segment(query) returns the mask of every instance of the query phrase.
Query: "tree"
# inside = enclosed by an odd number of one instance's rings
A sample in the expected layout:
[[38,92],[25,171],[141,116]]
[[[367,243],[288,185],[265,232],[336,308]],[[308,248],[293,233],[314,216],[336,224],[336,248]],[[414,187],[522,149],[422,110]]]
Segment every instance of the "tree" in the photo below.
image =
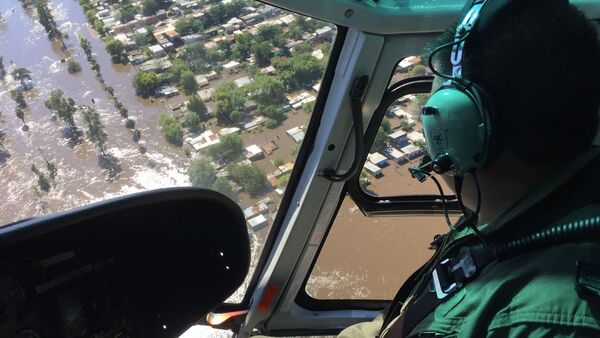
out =
[[313,47],[308,43],[304,42],[295,47],[294,48],[294,54],[303,54],[310,53],[313,51]]
[[27,107],[27,103],[26,102],[23,94],[21,91],[14,89],[10,91],[11,98],[17,103],[18,107],[23,109]]
[[374,140],[372,147],[371,146],[372,151],[378,152],[382,152],[386,149],[388,136],[384,129],[380,126]]
[[203,44],[198,43],[185,47],[179,56],[180,59],[184,61],[187,65],[195,74],[200,73],[206,71],[208,67],[207,63],[209,60],[207,56],[207,51]]
[[427,67],[426,67],[422,65],[418,64],[413,66],[409,73],[410,73],[411,76],[422,76],[427,75],[429,71]]
[[282,31],[282,27],[279,25],[263,25],[258,28],[257,32],[256,37],[258,41],[266,41],[277,47],[283,47],[286,41]]
[[135,15],[137,14],[137,11],[135,7],[131,5],[123,5],[120,11],[121,18],[120,19],[121,22],[126,23],[131,21],[135,19]]
[[365,169],[362,169],[360,175],[359,180],[359,184],[362,190],[365,191],[366,191],[368,186],[370,183],[370,182],[369,178]]
[[217,178],[216,176],[216,172],[210,161],[203,159],[199,159],[192,161],[187,171],[188,176],[192,186],[210,188],[213,184]]
[[155,14],[158,10],[167,8],[170,4],[166,1],[162,0],[143,0],[142,3],[142,12],[144,16],[150,16]]
[[272,46],[268,41],[264,41],[258,43],[253,46],[252,51],[255,57],[256,62],[257,66],[261,67],[265,67],[270,65],[272,56],[273,58]]
[[22,108],[18,106],[16,107],[15,108],[15,113],[16,117],[20,119],[25,126],[24,113],[24,112]]
[[81,67],[78,61],[70,57],[67,63],[67,69],[69,73],[76,73],[80,71],[81,71]]
[[289,58],[273,58],[273,66],[279,71],[279,78],[288,90],[293,90],[308,86],[320,78],[325,66],[309,54],[295,54]]
[[188,18],[179,19],[175,24],[176,31],[183,36],[196,33],[202,30],[203,26],[201,21],[192,17]]
[[47,178],[44,173],[43,173],[33,164],[32,164],[30,169],[38,178],[37,184],[39,189],[42,191],[47,192],[49,191],[51,186],[48,179]]
[[104,131],[104,127],[100,120],[100,116],[95,110],[88,106],[82,106],[81,109],[86,127],[87,128],[86,133],[88,140],[96,145],[102,155],[104,155],[106,151],[106,147],[107,135]]
[[239,34],[235,36],[235,44],[232,45],[231,50],[233,58],[241,61],[247,59],[250,55],[251,50],[253,42],[255,38],[249,33],[245,33]]
[[[280,125],[283,121],[287,119],[287,116],[285,112],[282,107],[276,106],[267,106],[262,108],[260,112],[261,114],[269,119],[266,126],[272,129]],[[274,121],[270,123],[269,121]]]
[[202,121],[197,113],[193,111],[189,111],[185,113],[183,125],[193,131],[197,131],[200,129]]
[[127,63],[127,59],[123,43],[120,41],[112,38],[108,38],[105,43],[105,47],[108,53],[111,54],[112,62],[116,64],[119,63]]
[[187,95],[191,95],[193,93],[198,89],[198,85],[195,79],[194,75],[189,69],[181,73],[180,81],[180,85],[183,89]]
[[244,145],[241,136],[235,133],[224,135],[219,138],[220,142],[216,144],[206,148],[205,153],[209,156],[215,161],[221,163],[230,163],[238,160],[243,158],[244,149]]
[[232,166],[230,170],[231,175],[234,180],[243,187],[243,189],[251,195],[256,196],[262,193],[266,190],[267,186],[266,176],[264,172],[253,164],[247,165],[240,164]]
[[56,23],[50,9],[48,5],[48,0],[36,0],[35,5],[38,16],[40,23],[44,28],[47,34],[49,39],[53,39],[61,43],[61,47],[65,50],[66,46],[63,40],[63,34],[59,31]]
[[290,176],[290,174],[285,174],[278,179],[277,184],[277,188],[282,189],[282,190],[286,188],[289,182]]
[[284,164],[284,160],[280,157],[278,156],[274,158],[273,159],[272,161],[275,166],[278,167]]
[[250,91],[252,94],[252,99],[262,108],[268,106],[280,106],[288,100],[285,96],[285,88],[282,82],[276,78],[264,75],[261,75],[256,77],[250,87]]
[[161,80],[156,73],[149,71],[138,71],[134,76],[132,80],[134,88],[136,89],[136,94],[145,97],[154,96],[157,88],[161,83]]
[[167,141],[168,142],[177,146],[181,146],[183,143],[183,131],[179,122],[173,117],[165,114],[161,114],[159,118],[159,125],[164,136]]
[[215,112],[218,122],[222,124],[229,125],[241,122],[243,116],[242,112],[245,104],[246,96],[242,90],[232,81],[227,81],[218,86],[215,91],[215,101],[216,107]]
[[392,131],[390,122],[388,118],[384,116],[382,121],[381,123],[381,127],[387,132],[385,133],[390,133]]
[[0,77],[3,78],[6,76],[6,72],[3,61],[3,57],[1,55],[0,57]]
[[213,183],[211,187],[211,189],[219,192],[226,196],[235,201],[236,200],[236,196],[231,185],[228,180],[224,177],[218,177]]
[[187,105],[188,110],[194,112],[200,117],[202,121],[205,121],[207,117],[207,112],[208,112],[207,108],[205,104],[200,97],[196,94],[192,94]]
[[24,89],[25,87],[24,80],[31,80],[31,71],[25,68],[15,68],[11,73],[11,74],[15,80],[20,81],[21,84]]
[[[184,60],[179,59],[175,59],[172,64],[172,65],[169,69],[169,75],[171,80],[175,83],[180,83],[181,81],[181,75],[188,72],[192,72]],[[192,74],[193,76],[193,71]]]
[[50,97],[45,101],[45,107],[52,111],[52,112],[56,113],[57,117],[70,126],[73,130],[77,130],[74,119],[74,114],[77,110],[74,100],[70,98],[64,98],[64,93],[59,89],[55,89],[50,93]]

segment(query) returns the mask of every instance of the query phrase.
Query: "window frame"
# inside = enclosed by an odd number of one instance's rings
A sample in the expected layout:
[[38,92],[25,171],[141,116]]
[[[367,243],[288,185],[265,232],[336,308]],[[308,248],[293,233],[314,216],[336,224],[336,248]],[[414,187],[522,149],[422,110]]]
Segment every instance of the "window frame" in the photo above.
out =
[[[359,185],[360,172],[343,185],[342,195],[336,207],[335,214],[328,225],[327,229],[309,269],[295,298],[295,302],[300,306],[308,310],[317,311],[350,310],[380,310],[389,304],[392,300],[370,299],[315,299],[306,292],[306,286],[331,230],[346,194],[353,200],[366,217],[382,217],[394,215],[444,215],[444,210],[439,195],[408,195],[377,197],[365,193]],[[404,79],[390,86],[386,91],[374,113],[365,133],[365,149],[370,149],[378,129],[389,106],[400,97],[411,94],[430,93],[433,82],[434,76],[421,76]],[[458,214],[460,211],[457,200],[451,195],[451,201],[447,203],[448,211],[453,214]],[[367,152],[359,162],[362,167],[367,159]]]
[[[310,154],[313,148],[329,92],[332,83],[348,29],[347,27],[336,25],[336,34],[331,49],[328,62],[322,77],[321,84],[304,138],[300,145],[300,148],[294,165],[290,175],[290,179],[284,193],[279,208],[268,235],[254,271],[248,272],[253,273],[241,303],[224,303],[218,306],[213,312],[229,312],[249,309],[253,293],[259,281],[260,276],[270,255],[284,220],[286,212],[291,205],[292,200],[299,183],[301,176]],[[304,14],[295,13],[304,16]]]
[[[359,181],[360,175],[356,175],[347,183],[348,193],[366,217],[377,216],[411,214],[443,214],[444,210],[439,195],[408,195],[386,196],[379,197],[367,194],[360,186]],[[374,114],[365,134],[366,149],[370,149],[387,110],[389,106],[399,98],[406,95],[417,94],[430,93],[434,78],[433,76],[421,76],[404,79],[394,84],[387,89],[381,101]],[[450,201],[447,202],[448,212],[457,212],[460,210],[456,198],[452,195],[448,195]],[[366,161],[367,154],[366,153],[360,161],[362,167]]]

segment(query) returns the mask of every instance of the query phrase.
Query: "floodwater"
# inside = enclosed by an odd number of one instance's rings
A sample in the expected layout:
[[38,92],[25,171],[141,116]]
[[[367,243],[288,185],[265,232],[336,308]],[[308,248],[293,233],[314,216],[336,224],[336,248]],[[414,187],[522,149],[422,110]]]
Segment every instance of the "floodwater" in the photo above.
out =
[[[3,191],[0,203],[0,224],[35,215],[67,209],[113,196],[165,186],[183,186],[188,184],[184,169],[189,160],[182,153],[164,141],[158,127],[158,116],[167,111],[164,102],[152,103],[137,97],[130,80],[134,70],[132,66],[113,65],[102,43],[88,27],[85,16],[76,1],[64,0],[54,0],[54,16],[62,32],[68,34],[69,38],[65,40],[69,48],[68,53],[81,62],[82,72],[70,75],[66,70],[66,63],[61,62],[66,56],[56,44],[48,40],[43,28],[37,21],[34,9],[24,10],[17,0],[0,2],[0,13],[5,21],[0,27],[0,54],[3,58],[8,74],[14,66],[30,69],[35,88],[24,95],[29,106],[24,113],[28,131],[21,131],[21,122],[14,114],[15,104],[10,97],[9,90],[15,84],[9,75],[0,85],[0,101],[2,105],[2,120],[0,128],[5,134],[5,144],[10,156],[0,168],[0,185]],[[59,121],[53,121],[49,111],[43,105],[52,89],[62,89],[66,96],[74,99],[76,103],[89,105],[99,113],[108,135],[107,145],[108,153],[116,158],[122,173],[115,180],[107,179],[107,171],[100,166],[98,152],[95,146],[85,141],[73,147],[63,135],[65,125]],[[106,83],[114,88],[116,95],[129,111],[130,118],[136,119],[136,127],[142,131],[142,139],[139,145],[132,141],[132,134],[125,128],[123,119],[116,113],[111,99],[89,66],[76,38],[76,33],[80,33],[90,40],[95,56],[101,67],[101,72]],[[30,169],[32,163],[42,170],[45,166],[42,154],[57,166],[58,174],[55,184],[48,194],[38,198],[33,188],[37,179]],[[76,124],[82,131],[84,126],[81,116],[76,116]],[[148,149],[144,155],[139,151],[140,145]],[[173,100],[184,100],[182,96]]]

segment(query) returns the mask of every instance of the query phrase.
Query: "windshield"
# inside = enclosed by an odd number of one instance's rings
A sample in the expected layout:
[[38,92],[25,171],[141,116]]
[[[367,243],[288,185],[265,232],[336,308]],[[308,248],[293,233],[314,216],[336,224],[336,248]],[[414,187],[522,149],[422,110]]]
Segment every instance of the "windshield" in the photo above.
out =
[[[79,0],[9,0],[0,2],[0,101],[2,105],[0,120],[0,183],[2,187],[0,224],[68,209],[117,196],[153,189],[177,186],[194,186],[217,190],[237,202],[244,211],[252,244],[252,270],[255,265],[276,215],[311,115],[336,29],[330,25],[249,0],[217,1],[171,0],[115,1]],[[229,301],[241,301],[248,281]]]

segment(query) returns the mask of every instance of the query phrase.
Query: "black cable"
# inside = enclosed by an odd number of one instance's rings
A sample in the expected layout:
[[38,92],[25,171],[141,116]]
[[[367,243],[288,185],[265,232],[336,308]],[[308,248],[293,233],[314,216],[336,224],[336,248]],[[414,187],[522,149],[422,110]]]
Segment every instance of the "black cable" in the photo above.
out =
[[437,179],[432,175],[428,172],[416,167],[412,167],[411,170],[421,173],[432,179],[436,185],[440,193],[441,197],[442,207],[443,205],[445,219],[448,226],[451,230],[456,231],[458,230],[455,227],[452,223],[449,217],[448,210],[446,202],[446,197],[441,186],[441,185]]
[[471,228],[474,233],[484,246],[491,250],[493,253],[493,248],[489,242],[486,238],[480,231],[477,227],[477,221],[481,206],[481,193],[479,183],[476,176],[475,172],[472,172],[471,174],[474,180],[476,188],[477,203],[475,212],[470,211],[464,206],[462,198],[462,189],[463,177],[455,177],[455,190],[458,202],[462,212],[465,218],[466,225]]
[[428,63],[429,67],[434,74],[440,77],[451,80],[458,80],[454,76],[441,73],[436,70],[433,64],[433,56],[441,50],[450,47],[452,47],[465,41],[469,35],[470,33],[471,32],[467,32],[463,37],[458,40],[448,43],[439,46],[433,50],[429,56]]
[[360,167],[360,162],[365,152],[365,142],[363,134],[362,102],[361,98],[365,90],[368,83],[369,77],[365,75],[355,79],[350,93],[352,117],[353,117],[355,142],[355,155],[351,166],[344,174],[339,174],[333,169],[324,169],[321,175],[331,181],[338,182],[346,181],[355,176],[361,168]]

